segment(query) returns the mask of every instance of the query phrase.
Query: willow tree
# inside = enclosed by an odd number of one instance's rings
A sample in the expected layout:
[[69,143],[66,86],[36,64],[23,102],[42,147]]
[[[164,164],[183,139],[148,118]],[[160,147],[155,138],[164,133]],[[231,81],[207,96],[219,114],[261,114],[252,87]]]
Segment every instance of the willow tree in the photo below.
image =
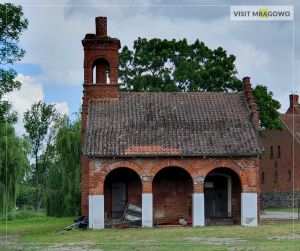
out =
[[0,184],[0,214],[4,214],[12,209],[15,205],[17,189],[26,171],[29,167],[29,162],[27,158],[27,154],[29,153],[29,144],[25,140],[20,138],[16,136],[13,126],[8,123],[0,123]]
[[43,186],[43,179],[41,167],[43,167],[41,159],[42,161],[45,158],[41,158],[48,150],[52,140],[56,137],[53,135],[53,131],[55,131],[55,127],[59,119],[59,115],[56,111],[54,105],[44,103],[40,101],[33,104],[29,110],[24,113],[24,126],[26,130],[26,137],[29,141],[31,145],[31,153],[35,163],[35,170],[34,174],[35,178],[36,202],[36,211],[41,209]]
[[16,191],[19,183],[25,171],[29,164],[26,155],[27,148],[24,141],[20,138],[16,136],[13,125],[17,120],[17,113],[12,111],[12,104],[4,98],[6,94],[21,87],[21,83],[15,79],[17,73],[12,67],[14,63],[20,61],[24,55],[25,51],[19,45],[19,40],[22,33],[28,27],[28,20],[24,17],[22,7],[9,3],[1,3],[0,6],[0,213],[4,213],[13,208],[15,204]]
[[72,122],[66,117],[61,125],[56,137],[55,146],[55,163],[52,164],[48,172],[46,185],[45,198],[47,214],[51,216],[75,216],[80,214],[81,204],[81,164],[80,160],[81,154],[81,121],[78,119]]

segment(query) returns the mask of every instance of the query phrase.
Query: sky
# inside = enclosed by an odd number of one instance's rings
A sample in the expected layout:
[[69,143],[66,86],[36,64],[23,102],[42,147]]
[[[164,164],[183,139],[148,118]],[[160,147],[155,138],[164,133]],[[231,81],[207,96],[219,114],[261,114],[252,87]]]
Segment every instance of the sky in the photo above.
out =
[[[284,113],[289,105],[289,95],[294,91],[300,94],[300,21],[299,17],[300,1],[294,0],[253,1],[215,0],[192,1],[150,0],[116,1],[93,1],[89,0],[83,1],[70,0],[62,1],[24,1],[11,1],[23,7],[24,15],[29,21],[28,29],[23,33],[20,39],[20,46],[26,50],[26,54],[22,60],[14,66],[18,73],[18,79],[22,84],[21,89],[13,92],[6,97],[14,104],[15,109],[19,114],[19,121],[16,125],[16,132],[21,135],[25,132],[22,123],[22,114],[35,102],[41,100],[55,105],[58,111],[71,117],[75,117],[75,113],[80,111],[82,101],[83,67],[83,48],[81,42],[86,33],[95,33],[95,16],[104,16],[108,17],[108,36],[120,38],[122,48],[126,45],[131,48],[137,37],[169,39],[180,39],[185,38],[191,43],[198,39],[206,44],[209,48],[214,49],[220,46],[224,48],[228,53],[236,56],[237,76],[241,79],[245,76],[250,76],[253,86],[260,84],[266,85],[273,93],[275,99],[279,100],[282,106],[280,112]],[[230,5],[294,5],[295,21],[230,21]]]

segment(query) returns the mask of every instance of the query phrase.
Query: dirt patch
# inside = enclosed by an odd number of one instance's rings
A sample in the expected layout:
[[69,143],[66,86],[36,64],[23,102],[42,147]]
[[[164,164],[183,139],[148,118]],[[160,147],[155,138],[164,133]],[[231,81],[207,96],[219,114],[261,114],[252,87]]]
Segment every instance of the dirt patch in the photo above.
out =
[[16,243],[16,239],[17,239],[16,235],[1,233],[0,234],[0,245],[16,244],[14,243]]
[[38,243],[34,244],[26,244],[18,243],[15,235],[11,235],[11,234],[7,235],[7,239],[5,234],[0,234],[0,246],[5,248],[3,249],[6,250],[15,250],[13,251],[20,250],[47,250],[74,251],[88,250],[95,251],[102,251],[104,250],[99,248],[94,245],[95,244],[89,243],[83,243],[75,244],[77,243],[69,244],[65,244],[46,245],[42,245]]
[[269,240],[289,240],[300,239],[300,234],[291,234],[287,235],[277,236],[273,236],[266,238]]
[[88,242],[80,243],[58,243],[54,245],[50,246],[47,247],[47,250],[52,250],[69,251],[76,251],[85,250],[98,251],[102,251],[104,250],[96,246],[93,242],[87,241]]
[[228,245],[232,244],[236,244],[245,243],[246,241],[246,240],[239,238],[219,238],[213,237],[209,238],[195,237],[187,237],[189,238],[184,238],[182,239],[192,243],[197,242],[204,243],[202,244],[217,245],[224,245],[228,244]]
[[146,244],[154,244],[157,242],[154,240],[142,240],[137,243],[139,244],[141,243]]
[[248,247],[242,246],[244,247],[230,247],[229,246],[228,251],[255,251],[258,249],[255,247]]

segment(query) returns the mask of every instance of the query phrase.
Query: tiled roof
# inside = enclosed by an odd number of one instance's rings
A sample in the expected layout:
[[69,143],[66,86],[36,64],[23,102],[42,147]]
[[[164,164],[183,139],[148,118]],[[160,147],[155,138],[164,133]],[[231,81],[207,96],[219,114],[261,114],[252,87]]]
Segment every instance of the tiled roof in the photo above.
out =
[[83,154],[93,156],[173,156],[242,156],[257,155],[263,153],[263,148],[250,117],[250,113],[244,93],[213,93],[209,92],[195,93],[121,93],[120,98],[100,99],[94,100],[90,103],[85,132],[85,142]]
[[295,139],[300,143],[300,115],[298,114],[292,115],[294,114],[282,114],[280,117],[281,120],[288,129],[292,135],[294,134]]

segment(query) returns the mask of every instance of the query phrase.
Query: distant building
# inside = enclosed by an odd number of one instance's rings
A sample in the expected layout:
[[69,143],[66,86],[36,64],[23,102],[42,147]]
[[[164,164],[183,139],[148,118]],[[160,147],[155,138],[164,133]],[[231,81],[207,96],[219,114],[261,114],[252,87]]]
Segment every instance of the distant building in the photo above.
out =
[[264,139],[263,137],[263,142],[265,149],[265,154],[261,161],[260,177],[261,189],[261,202],[262,207],[292,207],[300,198],[300,113],[299,96],[295,94],[290,94],[290,105],[286,113],[280,116],[283,126],[283,131],[267,130]]
[[87,34],[82,41],[84,49],[84,89],[82,111],[82,137],[83,145],[82,168],[82,214],[89,217],[89,227],[95,229],[103,228],[110,223],[124,220],[124,209],[129,204],[141,208],[141,224],[145,227],[162,224],[178,224],[179,220],[198,226],[215,223],[219,220],[247,226],[256,226],[258,221],[258,173],[259,167],[258,158],[263,152],[263,147],[257,132],[258,116],[249,77],[244,78],[244,91],[235,93],[218,93],[208,92],[178,93],[120,92],[118,82],[118,73],[119,63],[118,52],[120,41],[107,35],[107,19],[103,17],[96,17],[96,34]]

